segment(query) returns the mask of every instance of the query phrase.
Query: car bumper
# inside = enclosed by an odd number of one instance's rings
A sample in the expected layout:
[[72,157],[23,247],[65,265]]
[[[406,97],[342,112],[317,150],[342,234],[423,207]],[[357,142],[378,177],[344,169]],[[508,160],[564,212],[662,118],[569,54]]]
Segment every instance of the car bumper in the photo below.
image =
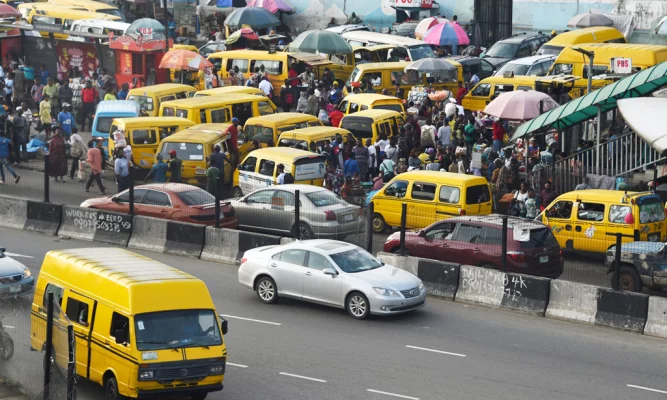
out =
[[314,233],[315,237],[323,239],[341,239],[350,235],[360,234],[365,232],[365,220],[355,221],[351,223],[341,224],[337,223],[333,224],[313,224],[311,227]]
[[173,396],[187,396],[197,394],[219,391],[223,389],[223,383],[218,383],[218,384],[195,386],[180,388],[174,388],[154,390],[138,390],[138,394],[137,398],[142,399],[151,398],[155,399],[156,398],[164,399]]
[[0,297],[17,296],[32,293],[34,288],[35,280],[34,282],[34,277],[31,276],[18,282],[9,283],[5,284],[0,284]]
[[427,291],[424,287],[419,295],[411,298],[397,297],[376,296],[370,297],[371,310],[371,314],[382,315],[398,314],[418,309],[425,305],[427,295]]

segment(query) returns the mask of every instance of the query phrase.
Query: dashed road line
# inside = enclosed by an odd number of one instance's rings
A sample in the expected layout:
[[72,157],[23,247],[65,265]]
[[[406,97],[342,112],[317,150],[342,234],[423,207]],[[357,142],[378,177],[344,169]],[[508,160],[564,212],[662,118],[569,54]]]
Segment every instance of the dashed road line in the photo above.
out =
[[248,368],[248,366],[246,365],[238,364],[227,362],[226,365],[234,367],[243,368]]
[[648,391],[657,393],[666,394],[667,394],[667,391],[650,388],[646,387],[629,384],[628,384],[625,386],[632,388]]
[[299,375],[283,372],[279,372],[280,375],[292,377],[302,379],[318,382],[322,383],[326,383],[327,381],[325,380]]
[[438,353],[443,354],[460,357],[468,357],[464,354],[456,353],[439,350],[420,347],[408,345],[406,345],[406,348],[409,348],[424,351]]
[[367,389],[368,392],[385,395],[404,399],[413,400],[421,400],[418,398],[394,393],[382,391],[371,389]]
[[270,325],[281,326],[282,324],[280,323],[268,321],[249,318],[242,317],[223,314],[220,314],[221,316],[226,318],[243,320],[253,322],[261,323]]

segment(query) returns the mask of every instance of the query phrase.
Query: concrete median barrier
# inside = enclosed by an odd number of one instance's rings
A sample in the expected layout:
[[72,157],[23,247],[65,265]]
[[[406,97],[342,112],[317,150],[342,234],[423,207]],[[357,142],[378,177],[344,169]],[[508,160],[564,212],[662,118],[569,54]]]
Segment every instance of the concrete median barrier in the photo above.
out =
[[482,305],[495,308],[500,308],[505,292],[505,274],[498,271],[473,266],[463,265],[460,268],[460,277],[458,290],[455,299],[455,301]]
[[663,338],[667,338],[667,298],[653,296],[649,297],[647,318],[643,333],[646,335],[654,336]]
[[62,209],[61,225],[58,234],[59,237],[93,241],[121,246],[127,246],[133,230],[133,218],[131,215],[100,210],[70,206],[64,205]]
[[597,305],[597,311],[595,320],[595,324],[621,330],[642,333],[647,319],[649,303],[649,296],[641,293],[625,292],[620,292],[604,288],[598,288]]
[[597,305],[598,287],[590,285],[561,280],[552,280],[550,284],[550,296],[548,305],[545,316],[549,318],[579,322],[589,324],[595,324],[597,309]]
[[23,229],[27,216],[27,200],[5,196],[0,196],[0,225],[4,227],[19,229]]
[[139,216],[135,216],[133,222],[133,228],[132,235],[128,243],[128,247],[132,248],[157,252],[164,252],[167,240],[167,221],[148,217]]
[[181,222],[167,221],[166,242],[166,246],[164,252],[168,254],[199,258],[204,246],[204,242],[206,226],[202,225]]
[[454,300],[459,285],[460,265],[458,264],[420,258],[418,261],[417,275],[423,282],[429,294],[451,300]]
[[62,206],[55,204],[39,202],[30,200],[5,196],[0,196],[0,226],[48,234],[53,236],[57,234],[61,221]]
[[506,309],[542,316],[544,316],[549,300],[551,279],[547,278],[530,276],[521,274],[506,273],[505,278],[504,293],[500,307]]
[[418,267],[420,258],[416,257],[405,257],[390,253],[378,252],[378,257],[381,261],[403,270],[407,271],[415,275],[418,275]]
[[246,251],[254,248],[271,245],[281,245],[283,238],[275,236],[229,229],[216,229],[210,226],[206,231],[204,248],[201,255],[201,259],[227,263],[234,263],[238,262]]

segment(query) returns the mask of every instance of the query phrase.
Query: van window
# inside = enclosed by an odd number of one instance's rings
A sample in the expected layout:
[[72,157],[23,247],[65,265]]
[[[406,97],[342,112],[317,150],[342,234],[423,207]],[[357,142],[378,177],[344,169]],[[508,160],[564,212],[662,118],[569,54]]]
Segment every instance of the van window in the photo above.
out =
[[[325,160],[324,156],[313,156],[305,158],[301,158],[295,161],[295,170],[294,177],[295,181],[306,181],[310,180],[323,179],[326,173]],[[285,164],[285,170],[291,169],[291,166]]]
[[214,123],[225,123],[230,121],[229,110],[230,109],[224,108],[223,109],[211,110],[211,122]]
[[458,204],[460,199],[460,189],[456,187],[448,186],[443,185],[440,189],[439,198],[439,202],[454,204]]
[[255,67],[260,67],[263,65],[265,68],[265,70],[268,74],[277,75],[281,74],[283,69],[283,65],[282,61],[272,60],[256,60],[251,62],[251,68],[254,72]]
[[611,205],[610,208],[608,219],[610,223],[614,223],[625,224],[625,216],[631,213],[631,207],[624,205]]
[[46,287],[44,292],[43,303],[43,307],[46,309],[48,306],[48,294],[53,292],[53,297],[56,302],[60,305],[62,304],[63,292],[62,288],[54,284],[49,283]]
[[177,126],[174,126],[170,127],[163,127],[159,128],[160,136],[160,141],[161,141],[173,134],[179,131],[179,127]]
[[240,72],[244,72],[244,73],[248,71],[248,66],[249,62],[248,60],[240,59],[230,59],[227,61],[227,65],[226,70],[228,71],[232,69],[236,66],[238,67]]
[[616,39],[611,39],[604,42],[605,43],[613,43],[626,44],[627,42],[628,41],[624,38],[618,38]]
[[499,85],[495,85],[495,87],[494,96],[498,96],[504,93],[510,92],[514,90],[514,85],[504,84],[497,84]]
[[470,186],[466,188],[466,204],[473,204],[484,203],[490,201],[490,197],[489,186],[484,184],[485,185],[478,185]]
[[252,107],[252,103],[238,103],[232,105],[232,115],[240,120],[242,124],[248,119],[253,116]]
[[262,160],[260,164],[260,168],[259,173],[263,175],[273,177],[274,173],[275,166],[275,162],[270,160]]
[[418,200],[424,200],[431,201],[435,199],[436,186],[433,184],[418,183],[414,183],[412,187],[411,194],[411,198]]
[[[137,102],[140,106],[141,110],[148,111],[153,111],[154,107],[153,98],[144,96],[130,95],[132,96],[128,96],[127,100],[133,100]],[[173,116],[173,109],[174,108],[165,108],[165,112],[165,116]],[[166,113],[168,109],[171,110],[172,114],[168,115]]]
[[139,130],[134,130],[131,135],[132,135],[132,143],[138,145],[144,145],[153,144],[157,143],[155,131],[151,130],[141,129]]
[[[330,56],[330,61],[336,64],[347,65],[347,56],[344,54],[333,54],[331,55]],[[355,59],[360,59],[360,56],[357,52],[355,55]],[[359,60],[355,63],[359,64]]]
[[67,299],[66,315],[70,321],[86,326],[88,325],[89,309],[88,304],[72,298],[71,297]]
[[163,96],[158,99],[159,101],[160,102],[164,102],[169,101],[176,100],[176,96],[174,95],[165,95],[167,96]]
[[373,87],[377,87],[382,85],[382,73],[380,72],[377,72],[373,73],[369,73],[364,76],[364,81],[370,80]]
[[[593,65],[592,72],[593,72],[592,76],[601,75],[607,73],[609,69],[609,67],[604,65]],[[583,72],[583,78],[588,78],[588,67],[584,65]]]
[[116,331],[124,331],[124,336],[129,342],[129,320],[127,317],[117,313],[118,312],[113,312],[112,316],[110,332],[111,337],[115,338]]
[[162,115],[165,116],[175,116],[175,109],[172,107],[165,107],[164,109],[163,107]]
[[254,172],[256,168],[257,161],[257,157],[248,157],[244,162],[241,167],[241,170],[249,172]]
[[552,72],[548,74],[552,76],[563,74],[568,75],[572,74],[573,70],[573,64],[559,63],[554,63],[552,67]]
[[549,218],[568,219],[570,218],[572,210],[572,201],[559,201],[550,208],[547,213]]
[[407,73],[402,71],[395,71],[391,73],[392,85],[412,85],[421,84],[423,81],[423,74],[416,71],[408,71]]
[[594,221],[598,222],[603,221],[604,217],[604,211],[605,207],[604,204],[592,203],[588,203],[580,202],[578,209],[577,219],[587,221]]
[[261,101],[257,103],[258,107],[258,112],[260,116],[274,114],[274,110],[273,109],[268,101]]
[[185,99],[189,97],[187,92],[183,91],[185,92],[181,92],[175,93],[175,95],[176,99]]
[[400,113],[404,113],[404,109],[402,105],[400,104],[394,103],[396,104],[386,104],[376,105],[372,108],[378,110],[384,110],[395,111]]
[[160,152],[166,160],[168,159],[168,155],[171,150],[176,150],[180,159],[186,161],[200,161],[204,160],[203,146],[199,143],[184,143],[168,142],[164,142]]
[[399,198],[404,198],[407,190],[408,182],[406,181],[395,181],[385,189],[384,194],[387,196],[391,196]]
[[359,104],[355,103],[350,103],[348,114],[356,113],[356,112],[360,111],[359,108]]
[[485,97],[489,96],[491,88],[491,84],[485,83],[481,83],[483,84],[480,84],[473,90],[471,95],[474,96]]

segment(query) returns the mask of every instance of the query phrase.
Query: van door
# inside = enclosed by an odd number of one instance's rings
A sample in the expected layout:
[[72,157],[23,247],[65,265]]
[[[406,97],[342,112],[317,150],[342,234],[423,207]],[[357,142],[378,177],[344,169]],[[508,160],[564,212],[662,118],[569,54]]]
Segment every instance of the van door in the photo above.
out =
[[130,131],[129,135],[132,148],[132,157],[135,164],[139,165],[144,169],[149,169],[152,167],[159,143],[157,137],[157,131],[154,129],[135,129]]
[[[91,299],[79,295],[69,290],[65,292],[63,307],[66,315],[73,325],[76,345],[75,349],[76,355],[76,370],[81,376],[85,370],[89,371],[90,360],[90,348],[91,334],[95,302]],[[89,377],[89,372],[87,372],[85,376]]]
[[605,214],[606,206],[603,202],[578,202],[574,224],[574,247],[576,250],[599,253],[603,253],[607,251],[606,240]]
[[413,182],[409,190],[409,194],[410,200],[407,207],[407,226],[412,229],[415,228],[423,228],[430,225],[436,221],[436,205],[435,200],[436,188],[436,184],[423,182]]
[[210,123],[227,123],[231,121],[232,115],[231,107],[227,106],[228,107],[224,107],[215,109],[210,109],[206,111],[206,120]]
[[[91,351],[90,370],[86,371],[89,380],[103,384],[103,374],[109,369],[114,371],[121,392],[128,392],[133,378],[130,374],[131,368],[139,362],[132,354],[132,345],[136,345],[130,337],[130,318],[114,310],[102,303],[96,303],[91,339]],[[125,344],[115,342],[117,333],[126,338]]]
[[457,187],[444,184],[438,188],[438,196],[436,204],[436,219],[440,220],[460,215],[461,190]]
[[[401,220],[401,205],[403,202],[407,202],[405,198],[409,184],[409,181],[405,180],[395,180],[390,184],[373,196],[374,208],[375,213],[379,214],[383,218],[385,223],[391,227],[395,227],[400,226]],[[374,225],[374,229],[378,230],[380,227]]]
[[572,217],[573,202],[569,200],[562,200],[556,202],[548,208],[544,210],[543,214],[544,216],[542,222],[549,227],[562,249],[574,250],[574,227],[571,219]]
[[470,94],[466,95],[462,102],[463,108],[473,111],[483,110],[490,102],[490,100],[492,85],[489,83],[480,83],[474,88]]
[[262,187],[269,186],[264,183],[264,185],[260,185],[260,177],[257,172],[257,168],[260,160],[256,157],[249,155],[239,167],[238,174],[239,174],[238,181],[238,185],[244,195],[246,195]]

